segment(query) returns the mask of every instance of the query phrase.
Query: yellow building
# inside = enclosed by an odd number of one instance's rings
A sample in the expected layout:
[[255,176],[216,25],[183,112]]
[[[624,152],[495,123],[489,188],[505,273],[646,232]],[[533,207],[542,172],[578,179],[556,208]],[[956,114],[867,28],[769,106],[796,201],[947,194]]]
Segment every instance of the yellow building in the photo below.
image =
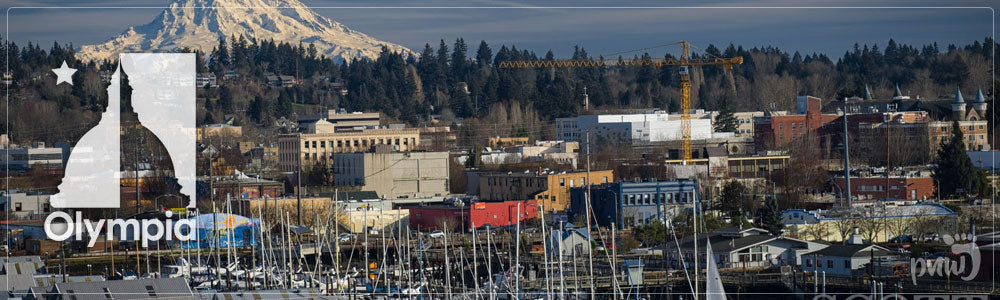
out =
[[488,147],[495,148],[510,146],[522,145],[526,145],[530,142],[529,137],[491,137],[488,141]]
[[486,200],[495,200],[499,201],[535,199],[542,208],[549,212],[565,210],[570,204],[570,188],[584,186],[588,183],[597,184],[616,181],[612,170],[591,171],[589,179],[586,171],[568,172],[554,172],[498,173],[486,174],[479,176],[479,198]]
[[196,129],[196,140],[200,141],[206,138],[238,138],[242,136],[242,126],[235,126],[224,124],[210,124]]
[[409,128],[405,129],[371,129],[353,132],[307,133],[298,133],[279,136],[279,163],[281,171],[290,172],[295,171],[301,162],[303,166],[317,163],[323,163],[328,164],[332,163],[334,153],[364,152],[376,145],[389,145],[396,151],[402,152],[415,150],[420,144],[420,133],[418,129]]
[[958,214],[944,206],[936,204],[918,204],[916,205],[856,207],[849,209],[843,209],[827,211],[808,211],[800,209],[791,209],[783,211],[781,217],[784,228],[785,235],[806,240],[822,240],[828,242],[840,242],[847,238],[855,228],[865,240],[880,243],[888,242],[896,237],[905,235],[913,237],[921,235],[944,234],[949,230],[954,230]]

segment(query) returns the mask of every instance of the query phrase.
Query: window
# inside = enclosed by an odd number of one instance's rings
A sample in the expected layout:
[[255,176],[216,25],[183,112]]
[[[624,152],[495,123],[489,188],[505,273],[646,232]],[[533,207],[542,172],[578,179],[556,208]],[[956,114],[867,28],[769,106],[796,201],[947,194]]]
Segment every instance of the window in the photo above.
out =
[[22,211],[22,203],[18,202],[16,203],[15,204],[15,209],[13,210],[20,212],[18,211]]
[[581,177],[580,180],[581,186],[587,185],[586,184],[586,179],[583,177]]
[[326,148],[326,142],[324,141],[320,141],[320,147],[322,148]]
[[317,144],[316,141],[312,141],[312,148],[317,148]]
[[834,267],[833,262],[832,260],[827,260],[827,268],[832,268]]
[[560,186],[565,186],[565,180],[564,178],[560,178],[559,181]]
[[570,187],[574,186],[574,180],[571,179],[569,182],[570,182]]
[[812,267],[812,260],[810,259],[806,259],[805,262],[806,267]]
[[844,260],[844,268],[849,269],[851,269],[850,262],[850,260]]
[[603,177],[603,182],[606,183],[608,183],[608,177],[606,176]]
[[303,143],[303,147],[305,148],[309,148],[309,143],[308,141],[304,141]]

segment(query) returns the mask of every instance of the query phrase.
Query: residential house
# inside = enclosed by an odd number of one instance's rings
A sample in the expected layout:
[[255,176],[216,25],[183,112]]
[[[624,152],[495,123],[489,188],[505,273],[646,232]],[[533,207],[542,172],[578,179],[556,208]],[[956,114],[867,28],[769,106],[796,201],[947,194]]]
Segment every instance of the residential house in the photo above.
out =
[[0,193],[0,207],[10,213],[10,219],[40,218],[48,213],[52,211],[49,201],[51,194],[43,193],[44,194],[19,192],[15,191],[9,194]]
[[283,87],[291,87],[296,84],[296,80],[294,76],[284,75],[267,75],[267,81],[270,85],[274,86]]
[[554,256],[560,255],[566,257],[570,257],[583,255],[591,251],[591,247],[594,241],[587,229],[581,228],[574,229],[552,230],[548,236],[549,238],[548,245],[550,245],[548,249],[549,253]]
[[[800,266],[803,271],[820,272],[824,272],[829,275],[837,275],[848,276],[865,274],[863,268],[867,267],[873,261],[877,263],[883,262],[887,265],[897,257],[899,253],[895,253],[884,247],[871,244],[833,244],[819,250],[808,253],[802,255],[802,263]],[[874,270],[873,267],[868,270]]]
[[[805,241],[794,238],[772,235],[765,230],[757,228],[747,228],[727,227],[712,232],[699,235],[697,241],[699,250],[698,257],[704,257],[705,246],[710,243],[719,268],[760,268],[789,265],[797,265],[803,253],[818,250],[826,246],[821,243]],[[667,242],[664,252],[670,265],[674,267],[689,266],[693,264],[694,256],[693,252],[695,240],[693,236],[686,236],[674,242]],[[705,267],[703,259],[698,265]]]
[[202,88],[209,87],[214,88],[218,87],[217,79],[214,73],[198,73],[196,76],[196,88]]

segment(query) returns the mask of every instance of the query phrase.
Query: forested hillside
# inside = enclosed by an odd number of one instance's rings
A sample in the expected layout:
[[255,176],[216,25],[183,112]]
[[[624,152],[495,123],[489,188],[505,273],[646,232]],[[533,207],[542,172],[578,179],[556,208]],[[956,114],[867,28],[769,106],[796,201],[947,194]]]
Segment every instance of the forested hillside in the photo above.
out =
[[[297,115],[317,112],[323,107],[382,112],[391,118],[413,124],[425,122],[429,115],[438,115],[447,122],[463,117],[468,124],[491,123],[495,134],[546,135],[539,124],[548,124],[553,118],[576,115],[583,110],[582,94],[585,86],[594,109],[657,108],[676,111],[679,106],[677,67],[624,67],[561,69],[501,69],[496,66],[501,60],[554,59],[551,50],[542,55],[510,45],[492,46],[483,41],[472,48],[462,39],[425,46],[418,58],[385,51],[375,60],[355,60],[343,65],[317,54],[316,47],[233,37],[207,53],[199,53],[199,72],[215,72],[221,86],[199,90],[199,121],[207,123],[218,122],[229,116],[242,125],[258,124],[269,128],[282,117],[294,120]],[[896,83],[908,95],[930,98],[953,94],[959,86],[969,94],[980,88],[990,94],[993,41],[989,38],[963,46],[907,45],[890,40],[884,45],[859,45],[835,59],[823,54],[801,54],[772,47],[708,46],[698,55],[743,56],[745,63],[734,68],[737,93],[732,96],[721,67],[693,68],[693,104],[695,108],[719,109],[726,105],[730,110],[792,109],[795,95],[810,94],[827,100],[860,94],[867,84],[879,98],[889,97]],[[14,81],[11,87],[11,125],[15,141],[43,140],[48,141],[73,140],[94,123],[106,100],[99,72],[115,68],[110,61],[81,63],[75,60],[72,45],[55,44],[47,50],[36,44],[21,46],[5,42],[3,54],[10,53],[9,62]],[[646,57],[669,57],[670,48],[655,49],[658,53],[630,53],[626,56],[602,57],[576,47],[572,59],[630,59]],[[65,61],[79,70],[74,76],[76,84],[56,86],[50,70]],[[294,75],[299,83],[293,87],[275,87],[266,83],[267,74]],[[241,76],[235,80],[223,81],[223,75],[231,69]],[[344,85],[344,92],[335,83]]]

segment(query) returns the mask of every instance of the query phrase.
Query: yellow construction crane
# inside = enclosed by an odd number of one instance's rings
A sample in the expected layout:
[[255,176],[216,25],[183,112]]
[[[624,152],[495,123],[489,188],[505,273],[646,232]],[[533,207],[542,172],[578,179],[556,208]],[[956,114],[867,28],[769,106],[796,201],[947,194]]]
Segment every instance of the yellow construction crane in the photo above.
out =
[[[714,56],[684,41],[679,42],[632,50],[610,54],[606,56],[616,56],[620,54],[635,52],[679,44],[682,50],[680,58],[643,58],[621,59],[573,59],[551,60],[530,60],[502,61],[498,63],[498,68],[562,68],[585,67],[630,66],[681,66],[681,82],[680,86],[682,119],[682,139],[683,160],[686,164],[692,157],[691,132],[691,85],[689,67],[698,66],[723,66],[725,73],[735,95],[735,84],[731,71],[734,65],[743,64],[743,58],[738,56],[730,58]],[[690,53],[692,47],[705,54],[705,58],[691,58]]]

